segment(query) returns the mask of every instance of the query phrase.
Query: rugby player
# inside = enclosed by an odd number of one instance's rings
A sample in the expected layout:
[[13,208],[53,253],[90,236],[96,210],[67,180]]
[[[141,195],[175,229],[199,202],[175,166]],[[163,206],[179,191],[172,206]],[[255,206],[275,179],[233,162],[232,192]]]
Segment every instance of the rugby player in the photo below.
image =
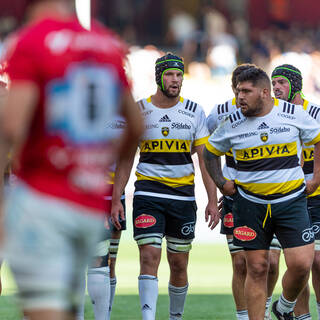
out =
[[[224,196],[222,202],[222,207],[221,228],[220,233],[226,235],[229,251],[231,255],[233,272],[232,279],[232,290],[236,308],[236,316],[238,320],[249,320],[244,294],[244,286],[246,275],[246,263],[244,249],[233,245],[233,232],[234,220],[232,211],[233,201],[232,196]],[[222,104],[216,104],[211,111],[207,118],[207,123],[210,134],[232,113],[240,107],[237,103],[237,93],[236,89],[237,83],[237,78],[241,72],[255,66],[251,64],[243,64],[236,67],[232,74],[231,85],[232,90],[234,93],[235,97]],[[236,168],[231,149],[225,156],[225,164],[223,168],[223,174],[226,179],[230,180],[234,180],[236,173]]]
[[[237,89],[240,109],[231,114],[225,122],[210,137],[204,152],[206,166],[213,180],[224,195],[234,195],[234,244],[245,248],[247,264],[247,276],[245,284],[245,295],[250,320],[260,320],[264,318],[267,293],[267,282],[269,247],[275,233],[284,251],[287,269],[282,281],[283,289],[280,299],[273,304],[273,311],[278,319],[293,319],[293,310],[298,296],[307,283],[314,254],[314,237],[308,214],[305,193],[312,194],[320,185],[320,129],[318,123],[304,110],[298,106],[271,97],[271,84],[267,75],[261,68],[251,68],[239,74]],[[315,145],[314,172],[313,177],[305,182],[300,160],[302,146],[301,141],[307,145]],[[234,181],[224,179],[221,169],[220,156],[232,149],[237,166],[237,175]]]
[[[138,102],[144,117],[146,130],[139,144],[140,150],[140,157],[136,172],[137,180],[135,184],[135,190],[133,204],[134,237],[139,247],[140,258],[139,293],[143,320],[155,319],[158,290],[158,267],[160,262],[162,238],[166,236],[167,244],[167,257],[170,268],[170,278],[168,287],[170,300],[169,319],[174,320],[182,318],[188,288],[187,265],[196,223],[196,204],[194,194],[194,169],[191,156],[193,152],[197,153],[203,180],[207,191],[209,201],[205,211],[205,218],[210,228],[214,228],[219,221],[219,212],[217,207],[216,188],[205,169],[202,156],[202,152],[209,133],[206,124],[205,114],[201,106],[194,102],[179,96],[183,80],[184,68],[183,60],[179,57],[169,53],[156,60],[155,71],[156,82],[158,86],[156,93],[150,97]],[[133,158],[129,161],[119,162],[116,172],[114,188],[112,198],[112,217],[114,224],[120,228],[118,217],[124,212],[120,201],[121,195],[129,177],[133,162]]]
[[[305,99],[302,94],[302,75],[299,69],[298,69],[292,65],[286,64],[275,67],[272,73],[272,86],[275,97],[286,101],[293,104],[300,105],[315,119],[320,123],[320,106]],[[307,202],[309,215],[312,223],[315,240],[315,255],[312,267],[312,282],[316,297],[317,303],[318,319],[320,319],[320,187],[312,194],[308,195]],[[308,284],[298,298],[294,311],[297,320],[308,320],[312,318],[309,311],[309,304],[310,290]],[[303,145],[303,170],[305,174],[305,179],[308,180],[312,178],[313,170],[314,146],[307,146]],[[275,266],[278,273],[279,265],[279,258]]]
[[[5,247],[6,257],[15,278],[24,314],[28,320],[74,319],[78,304],[82,276],[103,230],[106,207],[103,197],[112,191],[105,182],[106,171],[117,155],[120,160],[129,156],[135,151],[139,136],[143,132],[142,119],[137,106],[133,100],[123,68],[123,51],[119,41],[110,30],[93,21],[91,31],[84,30],[76,19],[73,0],[26,0],[27,23],[25,28],[20,30],[6,57],[8,61],[7,71],[11,81],[9,96],[0,117],[0,169],[4,171],[8,150],[12,147],[17,149],[18,165],[16,169],[18,181],[6,204],[5,226],[6,230]],[[115,145],[105,123],[120,113],[125,118],[127,125],[121,142]]]

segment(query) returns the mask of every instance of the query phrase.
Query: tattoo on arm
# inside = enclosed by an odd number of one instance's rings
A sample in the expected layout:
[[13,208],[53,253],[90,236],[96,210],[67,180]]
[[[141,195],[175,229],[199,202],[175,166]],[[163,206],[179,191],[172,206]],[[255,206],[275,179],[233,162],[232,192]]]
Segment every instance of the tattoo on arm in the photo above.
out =
[[222,190],[223,186],[227,181],[223,176],[221,168],[221,158],[215,155],[210,152],[205,148],[204,151],[204,160],[206,167],[206,169],[218,188]]

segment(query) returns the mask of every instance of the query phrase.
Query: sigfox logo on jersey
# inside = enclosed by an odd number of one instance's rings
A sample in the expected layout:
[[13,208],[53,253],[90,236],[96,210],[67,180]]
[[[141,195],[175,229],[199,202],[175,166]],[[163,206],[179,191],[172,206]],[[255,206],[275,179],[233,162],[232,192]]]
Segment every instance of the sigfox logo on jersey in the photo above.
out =
[[165,137],[168,136],[169,132],[169,128],[167,127],[162,127],[161,131],[164,137],[165,135]]
[[268,133],[266,132],[264,132],[260,134],[260,138],[263,142],[267,142],[268,138]]
[[239,240],[244,241],[251,241],[255,239],[257,235],[256,231],[252,229],[247,226],[243,226],[235,228],[233,233],[235,237]]
[[170,117],[169,119],[168,115],[166,115],[162,117],[159,121],[160,122],[171,122]]
[[138,228],[147,228],[151,227],[156,224],[157,221],[156,218],[150,215],[144,214],[142,214],[135,218],[135,227]]
[[225,227],[230,228],[234,227],[234,221],[232,213],[231,212],[227,214],[226,214],[223,219],[223,223]]
[[190,125],[183,123],[172,123],[171,126],[172,129],[186,129],[190,130],[191,129],[191,125]]

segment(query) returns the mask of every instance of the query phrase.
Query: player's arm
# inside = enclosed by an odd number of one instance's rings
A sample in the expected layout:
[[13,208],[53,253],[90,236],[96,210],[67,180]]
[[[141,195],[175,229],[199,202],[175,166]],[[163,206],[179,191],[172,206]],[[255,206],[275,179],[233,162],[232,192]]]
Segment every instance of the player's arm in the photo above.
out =
[[306,183],[306,192],[307,194],[311,194],[316,191],[320,184],[320,141],[314,145],[314,162],[313,173],[313,177],[311,180],[307,180]]
[[211,177],[222,194],[227,195],[232,195],[236,192],[234,184],[234,181],[226,180],[223,175],[221,167],[221,157],[216,155],[208,150],[209,149],[205,148],[203,154],[205,165],[208,172]]
[[203,144],[201,145],[195,146],[194,148],[197,153],[198,159],[203,182],[207,193],[208,199],[208,203],[205,212],[205,219],[207,223],[208,221],[208,227],[212,229],[218,224],[220,217],[219,211],[217,205],[217,190],[216,186],[213,181],[210,177],[205,167],[205,165],[203,157],[203,152],[205,145]]
[[[13,82],[8,94],[6,101],[0,111],[0,177],[3,179],[5,170],[8,162],[8,154],[10,150],[13,150],[13,154],[21,146],[26,136],[29,129],[39,95],[38,88],[33,82],[21,81]],[[1,198],[0,203],[2,203],[3,189],[2,189],[0,193]],[[1,188],[3,188],[3,181],[2,179],[1,184]]]

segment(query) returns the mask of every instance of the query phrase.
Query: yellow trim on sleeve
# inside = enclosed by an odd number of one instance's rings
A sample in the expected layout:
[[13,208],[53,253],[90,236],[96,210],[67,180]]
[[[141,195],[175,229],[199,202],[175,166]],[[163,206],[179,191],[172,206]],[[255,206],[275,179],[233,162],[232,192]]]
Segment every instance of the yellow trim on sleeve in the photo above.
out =
[[307,143],[305,143],[306,146],[310,146],[315,144],[319,142],[320,140],[320,132],[313,140]]
[[225,152],[222,152],[217,149],[210,144],[209,141],[206,144],[206,149],[210,152],[216,155],[217,156],[221,156],[225,154]]
[[195,140],[193,144],[194,146],[198,146],[204,144],[206,144],[209,138],[209,136],[205,137]]

